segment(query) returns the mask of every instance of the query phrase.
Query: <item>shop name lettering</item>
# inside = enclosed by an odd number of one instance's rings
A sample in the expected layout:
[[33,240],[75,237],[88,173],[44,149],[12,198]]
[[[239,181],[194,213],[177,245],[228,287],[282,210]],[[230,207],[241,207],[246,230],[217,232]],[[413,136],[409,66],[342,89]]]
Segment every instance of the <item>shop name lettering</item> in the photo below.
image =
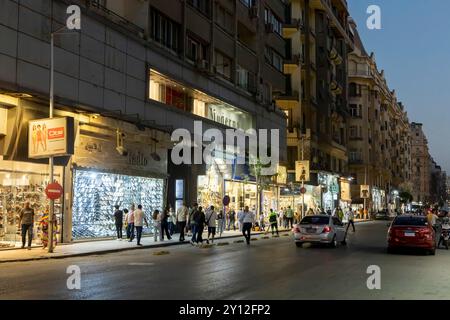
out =
[[148,160],[142,153],[138,152],[134,153],[135,152],[130,152],[128,155],[128,164],[134,166],[144,166],[144,167],[148,165]]
[[[221,164],[234,165],[232,164],[244,165],[248,162],[251,165],[257,165],[261,176],[268,176],[276,174],[279,161],[279,129],[261,129],[257,130],[253,129],[249,129],[245,131],[241,129],[224,129],[226,137],[224,139],[224,132],[218,129],[209,129],[203,132],[203,128],[202,121],[194,121],[194,141],[192,141],[191,132],[186,129],[177,129],[172,133],[171,140],[175,145],[171,154],[171,160],[175,165],[188,164],[186,165],[199,164],[205,164],[210,165]],[[248,152],[248,160],[244,155]],[[225,155],[235,155],[233,158]],[[270,144],[269,141],[269,130],[270,132]],[[192,149],[194,150],[192,158]]]

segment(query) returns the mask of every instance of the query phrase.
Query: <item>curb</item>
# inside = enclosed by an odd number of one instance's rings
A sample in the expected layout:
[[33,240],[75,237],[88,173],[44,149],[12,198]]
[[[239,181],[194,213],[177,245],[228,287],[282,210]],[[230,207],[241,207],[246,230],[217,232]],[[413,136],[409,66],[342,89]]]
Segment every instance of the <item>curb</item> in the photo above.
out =
[[[88,252],[69,254],[65,255],[45,256],[29,258],[19,259],[0,260],[0,264],[6,263],[23,262],[36,261],[41,260],[62,259],[78,257],[90,256],[97,255],[103,255],[107,254],[127,251],[147,249],[154,249],[175,246],[187,245],[191,243],[188,240],[183,242],[176,242],[158,243],[158,244],[130,247],[124,248],[110,249],[99,251]],[[221,240],[237,238],[241,238],[243,235],[235,235],[214,239],[217,240]],[[264,232],[256,232],[251,235],[264,235]],[[289,230],[284,230],[285,232]]]

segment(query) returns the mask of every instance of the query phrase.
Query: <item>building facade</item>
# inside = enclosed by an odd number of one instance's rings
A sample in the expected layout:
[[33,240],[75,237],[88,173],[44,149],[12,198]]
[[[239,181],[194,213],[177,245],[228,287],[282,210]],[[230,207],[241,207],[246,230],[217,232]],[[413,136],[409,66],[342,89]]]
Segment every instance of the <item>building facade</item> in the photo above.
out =
[[[346,175],[348,171],[347,143],[348,139],[346,118],[348,113],[347,55],[353,44],[349,36],[348,19],[349,15],[346,1],[337,0],[329,1],[292,0],[288,2],[287,22],[284,28],[287,50],[287,56],[284,68],[286,76],[286,95],[278,97],[277,103],[286,114],[288,119],[288,166],[291,182],[294,182],[295,162],[302,159],[310,161],[311,179],[308,183],[308,199],[305,204],[309,209],[322,207],[326,210],[332,210],[340,204],[340,177]],[[291,193],[296,191],[291,188]]]
[[[280,161],[286,158],[286,117],[275,105],[274,98],[285,92],[285,78],[283,74],[284,44],[281,26],[284,22],[285,6],[281,0],[251,1],[231,0],[209,1],[147,1],[131,0],[85,1],[39,0],[28,2],[1,0],[0,33],[3,40],[0,46],[0,117],[8,120],[0,133],[0,179],[2,190],[0,240],[13,243],[17,229],[17,211],[28,198],[39,213],[47,211],[43,188],[48,182],[45,160],[31,160],[27,155],[26,127],[29,120],[48,117],[50,65],[50,34],[64,26],[68,17],[65,9],[74,3],[81,7],[81,31],[55,35],[55,115],[75,119],[75,155],[57,159],[56,179],[65,187],[65,194],[58,205],[60,241],[68,242],[76,239],[109,236],[113,234],[113,225],[108,219],[114,203],[126,207],[134,203],[142,203],[147,213],[167,205],[176,206],[183,201],[210,204],[235,189],[231,168],[224,166],[187,165],[175,166],[171,161],[172,142],[170,136],[175,129],[183,128],[193,133],[195,121],[202,121],[202,134],[208,129],[279,129]],[[239,193],[233,199],[234,205],[248,197]],[[266,200],[276,197],[274,190],[267,194]],[[230,181],[226,190],[224,180]]]
[[411,124],[412,146],[411,158],[412,160],[412,179],[414,187],[413,192],[413,198],[415,202],[426,204],[430,201],[430,180],[431,176],[430,167],[431,158],[429,152],[428,145],[428,141],[423,130],[423,124],[414,122]]
[[[349,169],[353,178],[352,188],[352,204],[357,207],[364,203],[366,208],[372,211],[390,208],[394,209],[400,207],[398,196],[400,191],[407,187],[410,181],[410,152],[411,145],[408,116],[403,105],[396,100],[395,91],[391,91],[388,86],[383,71],[379,71],[377,67],[374,54],[368,54],[365,49],[360,37],[355,22],[351,21],[352,38],[355,44],[355,50],[349,54],[349,146]],[[361,199],[360,195],[361,185],[369,186],[369,198]]]

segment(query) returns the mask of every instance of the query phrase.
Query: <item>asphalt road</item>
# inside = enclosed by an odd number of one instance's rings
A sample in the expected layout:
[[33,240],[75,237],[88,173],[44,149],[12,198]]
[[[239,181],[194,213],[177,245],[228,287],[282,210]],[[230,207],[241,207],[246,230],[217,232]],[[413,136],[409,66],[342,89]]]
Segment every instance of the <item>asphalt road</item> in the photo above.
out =
[[[0,264],[0,299],[198,299],[450,299],[450,252],[442,249],[437,251],[436,256],[424,255],[420,253],[387,254],[385,248],[387,222],[371,222],[357,225],[356,234],[350,234],[347,246],[335,249],[318,247],[297,248],[290,237],[256,240],[249,246],[243,243],[234,243],[232,239],[229,245],[202,249],[187,245],[167,248],[168,255],[153,255],[158,249],[149,249],[86,257],[16,263]],[[68,276],[66,270],[69,265],[78,265],[81,271],[81,290],[68,290],[66,284]],[[375,264],[381,269],[381,290],[368,290],[367,285],[367,267]]]

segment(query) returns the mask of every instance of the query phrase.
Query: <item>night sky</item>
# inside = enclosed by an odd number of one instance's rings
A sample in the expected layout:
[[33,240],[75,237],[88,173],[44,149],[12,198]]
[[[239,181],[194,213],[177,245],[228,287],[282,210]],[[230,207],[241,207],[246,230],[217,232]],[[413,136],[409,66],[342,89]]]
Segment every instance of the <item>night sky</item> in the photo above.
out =
[[[450,10],[450,1],[446,0],[348,0],[350,14],[358,24],[358,29],[368,53],[374,51],[378,68],[385,70],[385,74],[389,87],[396,90],[398,100],[403,102],[406,106],[410,121],[423,123],[425,132],[428,138],[431,155],[444,170],[450,173],[450,124],[450,114],[449,110],[450,98],[450,21],[448,17]],[[382,30],[369,30],[365,24],[369,16],[366,12],[369,5],[378,5],[381,9]]]

